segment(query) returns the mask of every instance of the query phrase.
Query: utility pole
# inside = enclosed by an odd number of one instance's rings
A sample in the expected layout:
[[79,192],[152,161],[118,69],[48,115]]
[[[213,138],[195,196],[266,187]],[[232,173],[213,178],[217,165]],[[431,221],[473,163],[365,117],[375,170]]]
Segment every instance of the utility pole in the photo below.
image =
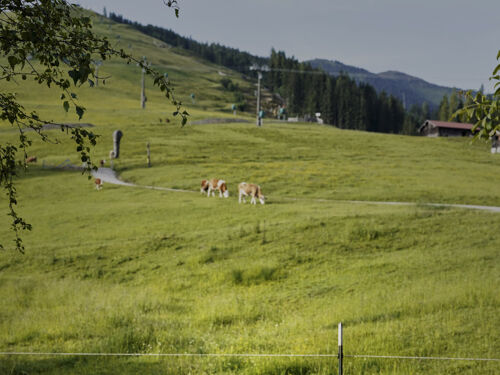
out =
[[250,70],[256,70],[258,75],[258,79],[257,98],[257,103],[256,112],[257,118],[256,123],[259,128],[262,124],[260,105],[260,91],[262,75],[262,72],[265,71],[267,72],[272,70],[267,66],[260,66],[254,64],[254,65],[250,66]]
[[146,104],[145,87],[145,70],[146,69],[142,68],[142,72],[141,87],[141,108],[144,109],[145,109]]
[[146,69],[145,71],[146,66],[149,66],[149,62],[148,64],[145,56],[143,56],[142,68],[141,87],[141,108],[145,110],[147,98],[145,92],[145,75]]
[[261,126],[260,107],[260,87],[262,76],[262,74],[259,70],[258,75],[258,81],[257,100],[257,107],[256,111],[257,115],[257,120],[256,122],[259,127]]

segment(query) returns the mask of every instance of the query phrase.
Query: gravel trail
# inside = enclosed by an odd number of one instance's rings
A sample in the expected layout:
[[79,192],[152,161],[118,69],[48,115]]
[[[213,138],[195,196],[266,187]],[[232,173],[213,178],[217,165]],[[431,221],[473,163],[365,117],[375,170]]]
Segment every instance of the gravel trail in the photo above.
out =
[[[414,206],[421,205],[435,207],[440,207],[455,208],[481,210],[500,213],[500,207],[494,206],[471,205],[457,204],[425,203],[401,202],[377,201],[338,200],[332,199],[302,198],[281,197],[279,199],[294,201],[334,202],[358,204],[385,205],[406,206]],[[92,171],[92,175],[96,178],[100,178],[103,182],[117,185],[142,188],[164,191],[194,193],[199,192],[195,190],[190,190],[169,188],[156,186],[138,185],[120,180],[115,171],[110,168],[100,168],[96,171]]]

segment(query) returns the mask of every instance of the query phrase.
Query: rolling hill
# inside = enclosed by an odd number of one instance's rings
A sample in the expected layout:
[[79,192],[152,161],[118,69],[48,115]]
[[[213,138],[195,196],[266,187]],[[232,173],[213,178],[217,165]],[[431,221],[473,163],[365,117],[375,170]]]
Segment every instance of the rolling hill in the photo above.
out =
[[[500,268],[500,217],[493,212],[426,206],[425,202],[500,205],[500,165],[486,144],[465,139],[433,139],[342,130],[330,126],[265,120],[262,128],[255,127],[251,115],[231,113],[234,92],[223,89],[221,78],[230,78],[250,100],[255,86],[242,75],[165,45],[128,27],[94,15],[95,30],[136,55],[147,56],[157,68],[167,72],[192,118],[184,128],[172,116],[173,108],[148,86],[146,110],[140,108],[140,70],[115,59],[101,67],[102,73],[112,77],[103,86],[78,88],[78,99],[88,110],[81,122],[91,123],[100,139],[92,154],[96,160],[107,158],[115,129],[123,130],[121,156],[113,164],[122,179],[142,185],[187,189],[185,193],[106,184],[100,192],[80,172],[56,168],[67,163],[79,164],[75,147],[59,130],[46,131],[61,142],[54,144],[34,142],[29,154],[38,156],[38,164],[18,173],[20,213],[33,225],[33,231],[25,234],[26,255],[6,249],[0,256],[0,352],[142,354],[147,356],[0,355],[0,374],[247,374],[337,374],[337,323],[344,322],[345,374],[499,374],[499,362],[477,361],[398,360],[389,358],[356,358],[351,355],[499,358],[500,297],[498,291]],[[76,114],[64,112],[58,93],[31,82],[21,85],[9,82],[24,105],[55,121],[76,122]],[[268,200],[264,206],[238,205],[236,186],[242,181],[259,183]],[[201,178],[225,177],[231,193],[228,199],[208,198],[198,192]],[[0,237],[5,244],[12,240],[5,198],[0,199]],[[0,121],[0,140],[15,143],[17,134],[10,124]],[[414,205],[376,205],[372,201],[406,201]],[[146,143],[150,143],[152,167],[146,165]],[[277,357],[289,353],[332,357]],[[271,354],[276,356],[249,357],[237,354]],[[179,356],[160,357],[156,353]]]

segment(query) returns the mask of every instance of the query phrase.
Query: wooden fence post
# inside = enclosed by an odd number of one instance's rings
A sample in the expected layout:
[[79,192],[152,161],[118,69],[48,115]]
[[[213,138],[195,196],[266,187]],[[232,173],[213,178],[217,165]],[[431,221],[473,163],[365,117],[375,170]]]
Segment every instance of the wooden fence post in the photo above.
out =
[[150,144],[148,141],[147,146],[147,164],[148,168],[151,167],[150,149]]

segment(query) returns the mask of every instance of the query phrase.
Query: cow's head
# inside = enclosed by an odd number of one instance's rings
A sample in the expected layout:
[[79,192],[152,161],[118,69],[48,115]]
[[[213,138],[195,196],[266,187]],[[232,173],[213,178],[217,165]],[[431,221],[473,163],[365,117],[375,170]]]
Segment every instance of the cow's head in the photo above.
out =
[[265,203],[265,196],[261,195],[260,194],[259,199],[260,202],[263,206]]
[[229,191],[226,189],[223,194],[224,198],[228,198],[229,196]]

